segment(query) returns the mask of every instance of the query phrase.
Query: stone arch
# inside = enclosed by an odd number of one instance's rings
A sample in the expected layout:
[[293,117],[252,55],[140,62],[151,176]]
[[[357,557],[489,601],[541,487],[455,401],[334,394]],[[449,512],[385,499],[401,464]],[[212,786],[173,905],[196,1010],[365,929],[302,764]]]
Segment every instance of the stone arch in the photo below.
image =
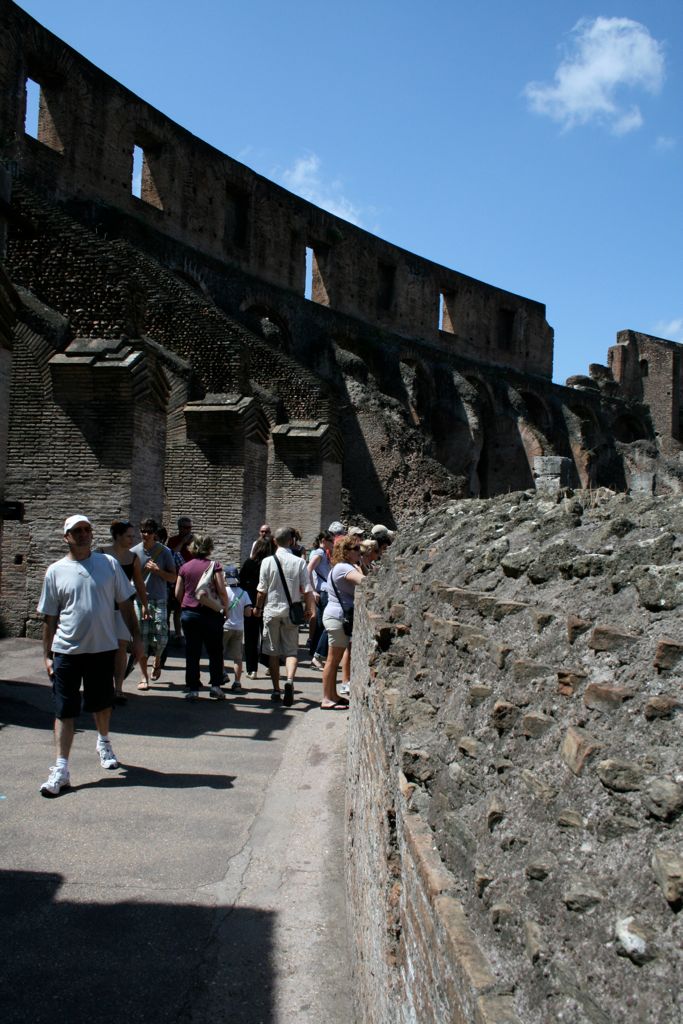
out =
[[476,417],[472,432],[474,455],[470,479],[470,486],[473,496],[488,497],[497,492],[495,478],[495,461],[493,447],[496,417],[496,404],[492,390],[487,382],[475,374],[466,374],[463,379],[474,392],[470,400],[463,396]]
[[530,471],[533,473],[534,457],[547,455],[554,452],[554,447],[549,439],[551,419],[545,404],[539,396],[530,391],[519,391],[518,396],[518,403],[511,403],[518,406],[518,418],[517,423],[521,439],[526,455]]
[[570,447],[580,482],[582,487],[586,488],[596,485],[597,479],[597,453],[602,441],[601,431],[595,414],[587,405],[579,403],[571,403],[565,407],[569,436]]
[[401,355],[399,362],[399,371],[410,416],[415,426],[422,427],[431,420],[430,414],[434,393],[434,381],[432,375],[421,359],[408,355]]

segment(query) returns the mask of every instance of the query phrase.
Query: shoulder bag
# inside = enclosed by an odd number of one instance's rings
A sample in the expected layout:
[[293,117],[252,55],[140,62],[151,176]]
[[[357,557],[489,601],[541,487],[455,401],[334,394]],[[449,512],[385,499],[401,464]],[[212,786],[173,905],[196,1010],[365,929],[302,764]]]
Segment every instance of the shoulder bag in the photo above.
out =
[[292,601],[281,564],[276,554],[273,557],[277,565],[289,607],[289,617],[291,622],[298,627],[302,625],[305,620],[303,603],[301,601],[297,602]]
[[215,561],[211,561],[209,565],[202,575],[195,589],[195,596],[200,604],[217,612],[223,612],[223,605],[219,597],[214,583]]

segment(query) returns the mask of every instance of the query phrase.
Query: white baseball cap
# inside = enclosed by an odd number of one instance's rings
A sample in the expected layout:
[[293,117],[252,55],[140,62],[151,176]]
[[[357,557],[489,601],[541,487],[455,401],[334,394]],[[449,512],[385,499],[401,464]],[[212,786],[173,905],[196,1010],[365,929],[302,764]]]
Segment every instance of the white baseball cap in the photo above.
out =
[[91,522],[87,516],[78,514],[74,514],[67,518],[64,524],[64,533],[65,535],[77,525],[77,524],[84,523],[88,525],[92,525]]
[[329,532],[336,535],[345,534],[345,527],[341,522],[337,521],[333,521],[328,528]]

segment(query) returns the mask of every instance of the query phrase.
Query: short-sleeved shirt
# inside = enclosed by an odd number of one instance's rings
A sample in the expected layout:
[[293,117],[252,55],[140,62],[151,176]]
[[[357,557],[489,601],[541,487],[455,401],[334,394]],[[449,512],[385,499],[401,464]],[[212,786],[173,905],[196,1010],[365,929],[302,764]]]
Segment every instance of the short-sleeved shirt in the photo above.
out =
[[118,643],[115,615],[116,606],[133,596],[135,589],[127,579],[119,563],[113,556],[94,552],[87,558],[81,561],[66,557],[52,564],[47,569],[37,610],[39,614],[59,617],[52,648],[56,654],[88,654],[116,650]]
[[[333,567],[328,578],[328,602],[325,615],[332,618],[343,619],[344,612],[349,610],[354,606],[355,588],[356,584],[346,580],[348,574],[359,568],[349,563],[340,562]],[[332,582],[336,587],[342,600],[340,604]]]
[[251,606],[252,602],[248,594],[240,586],[227,586],[228,606],[228,616],[225,621],[223,626],[224,630],[244,630],[244,612],[246,607]]
[[201,558],[193,558],[181,566],[178,572],[179,577],[182,578],[184,586],[184,593],[181,608],[197,608],[201,607],[200,603],[195,596],[195,590],[202,576],[213,560],[215,563],[215,574],[222,572],[222,567],[219,562],[211,559]]
[[324,548],[320,547],[313,550],[310,555],[309,564],[313,558],[319,556],[320,560],[317,565],[313,570],[316,593],[321,593],[327,589],[327,580],[331,566],[328,554]]
[[176,565],[172,553],[169,548],[157,541],[149,551],[144,551],[144,542],[134,546],[131,551],[139,557],[142,566],[143,578],[149,599],[157,603],[166,603],[168,598],[168,583],[157,574],[145,570],[146,563],[150,560],[154,560],[162,571],[176,573]]
[[258,592],[267,594],[264,612],[264,619],[289,614],[289,604],[282,583],[282,579],[275,560],[277,558],[283,570],[292,603],[301,601],[303,594],[312,591],[305,561],[283,548],[278,548],[276,555],[262,559],[258,588]]

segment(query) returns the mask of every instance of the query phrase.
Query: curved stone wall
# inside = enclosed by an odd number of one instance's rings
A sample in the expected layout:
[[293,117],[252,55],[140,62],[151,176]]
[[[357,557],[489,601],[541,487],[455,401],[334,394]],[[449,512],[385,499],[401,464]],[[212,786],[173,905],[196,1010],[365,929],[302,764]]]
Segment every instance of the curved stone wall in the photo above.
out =
[[568,492],[552,501],[522,491],[485,502],[456,502],[404,526],[383,569],[369,583],[356,619],[349,760],[348,882],[357,948],[355,965],[360,1019],[385,1024],[434,1021],[606,1024],[615,1020],[676,1024],[683,1015],[681,988],[683,880],[683,627],[683,508],[679,499],[617,496],[605,490]]

